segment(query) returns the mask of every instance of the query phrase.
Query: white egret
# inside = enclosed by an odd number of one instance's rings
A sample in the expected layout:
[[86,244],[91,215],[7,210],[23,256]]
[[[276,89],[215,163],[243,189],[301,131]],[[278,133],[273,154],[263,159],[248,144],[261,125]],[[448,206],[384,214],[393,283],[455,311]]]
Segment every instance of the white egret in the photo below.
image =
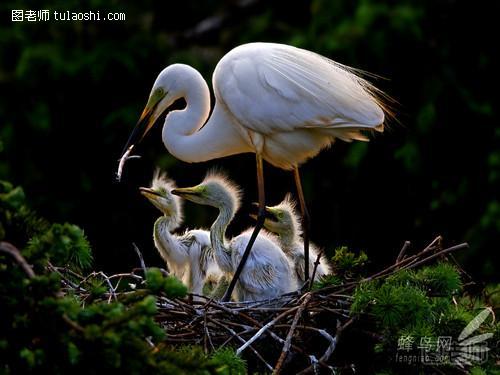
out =
[[[307,281],[305,275],[305,266],[304,257],[305,259],[301,229],[299,223],[299,217],[295,210],[296,204],[288,193],[281,203],[272,207],[266,207],[266,217],[264,223],[264,228],[278,236],[280,247],[291,260],[294,266],[299,281],[302,285]],[[315,273],[314,280],[319,281],[322,277],[331,273],[330,267],[324,256],[321,257]],[[315,262],[320,252],[312,242],[310,245],[309,274],[313,273]],[[250,215],[256,219],[256,215]]]
[[155,221],[153,235],[156,249],[167,264],[169,271],[184,282],[190,292],[196,295],[201,295],[205,283],[217,282],[223,275],[216,263],[210,241],[210,233],[205,230],[190,230],[181,235],[172,234],[182,223],[182,212],[181,201],[179,197],[171,194],[171,190],[175,188],[175,184],[157,169],[150,188],[141,187],[139,192],[164,214]]
[[[191,67],[183,64],[173,64],[164,69],[156,79],[144,110],[124,149],[122,161],[127,158],[135,144],[146,134],[156,121],[177,99],[184,98],[187,103],[185,109],[171,111],[166,117],[162,134],[163,142],[170,153],[184,162],[201,162],[235,154],[251,152],[256,154],[258,193],[260,209],[255,229],[246,251],[225,296],[226,301],[245,263],[255,239],[264,222],[265,195],[264,190],[263,159],[280,168],[293,171],[303,220],[305,263],[309,262],[308,245],[309,241],[308,228],[309,219],[300,180],[299,165],[333,143],[336,138],[346,141],[369,139],[360,132],[366,130],[383,131],[384,116],[387,111],[382,99],[384,94],[358,75],[355,70],[309,51],[286,45],[269,43],[249,43],[235,48],[225,55],[216,66],[213,76],[213,86],[216,102],[210,119],[210,93],[207,85],[201,74]],[[304,274],[308,279],[308,266]]]
[[[211,227],[210,234],[211,241],[215,254],[215,258],[221,270],[229,276],[233,276],[239,265],[252,235],[252,229],[246,231],[229,241],[225,239],[226,228],[232,220],[239,206],[240,200],[240,189],[223,176],[211,173],[200,184],[194,187],[173,189],[172,193],[199,204],[208,205],[219,209],[219,215]],[[233,298],[238,301],[254,301],[274,298],[297,289],[297,282],[290,262],[283,251],[279,247],[274,236],[262,230],[258,235],[253,245],[253,249],[234,289]]]

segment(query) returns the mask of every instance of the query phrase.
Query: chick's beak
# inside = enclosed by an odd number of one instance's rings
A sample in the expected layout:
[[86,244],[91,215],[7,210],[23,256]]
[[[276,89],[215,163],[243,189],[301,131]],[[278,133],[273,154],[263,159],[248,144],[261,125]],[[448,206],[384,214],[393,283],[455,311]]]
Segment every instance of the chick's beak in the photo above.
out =
[[150,188],[144,187],[140,187],[139,189],[141,194],[147,198],[150,199],[155,199],[155,198],[160,196],[160,194],[154,190]]
[[190,196],[197,196],[199,195],[199,191],[194,188],[196,187],[190,187],[186,188],[177,188],[172,190],[171,193],[178,196],[186,198]]

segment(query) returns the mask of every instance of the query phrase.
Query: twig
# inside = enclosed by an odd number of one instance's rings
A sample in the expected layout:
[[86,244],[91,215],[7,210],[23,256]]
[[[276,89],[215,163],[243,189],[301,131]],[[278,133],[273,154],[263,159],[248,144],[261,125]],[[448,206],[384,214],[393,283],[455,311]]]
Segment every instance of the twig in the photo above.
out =
[[378,278],[387,274],[397,268],[406,269],[410,268],[409,266],[410,264],[412,269],[416,263],[418,265],[433,259],[437,256],[453,251],[468,247],[468,244],[464,243],[456,246],[454,246],[448,249],[442,250],[423,259],[420,258],[430,251],[435,249],[435,244],[443,239],[439,236],[431,242],[426,248],[419,253],[412,256],[404,259],[399,262],[401,263],[396,263],[377,273],[376,274],[366,278],[362,281],[369,281]]
[[405,268],[405,269],[409,269],[414,268],[427,262],[435,258],[446,254],[455,251],[467,248],[470,246],[466,243],[461,243],[461,244],[450,247],[451,248],[444,249],[436,253],[435,253],[428,257],[414,263],[406,267]]
[[[312,295],[308,293],[306,294],[304,299],[296,313],[292,322],[292,324],[286,338],[279,358],[275,366],[274,374],[279,374],[284,361],[285,360],[290,349],[291,341],[296,328],[298,322]],[[314,271],[312,275],[313,280],[314,278]]]
[[324,249],[322,249],[318,254],[314,263],[314,267],[313,270],[309,283],[309,290],[308,288],[309,292],[313,286],[317,270],[318,266],[319,266],[322,255],[324,251]]
[[[247,342],[235,332],[235,331],[221,323],[211,318],[207,318],[215,324],[220,326],[225,329],[234,337],[243,343]],[[257,350],[250,345],[249,348],[264,365],[271,371],[273,371],[273,367],[267,362]]]
[[65,314],[63,314],[62,317],[63,321],[64,321],[70,326],[77,331],[82,332],[84,332],[84,328],[82,327],[77,323],[72,320]]
[[23,270],[29,278],[33,278],[36,276],[30,265],[26,261],[17,248],[11,244],[7,242],[2,241],[0,244],[0,251],[11,256],[19,265]]
[[79,289],[85,292],[86,292],[86,290],[80,286],[70,280],[61,272],[59,267],[54,267],[49,261],[47,266],[49,270],[56,273],[60,276],[62,281],[67,284],[67,287],[70,287],[74,289]]
[[237,349],[236,354],[239,355],[251,344],[261,336],[267,329],[271,327],[280,320],[291,313],[292,312],[298,309],[299,309],[300,306],[296,306],[280,314],[275,318],[266,324],[261,328],[259,330],[254,336],[243,345],[239,348]]
[[108,299],[108,304],[109,302],[110,304],[112,296],[116,302],[118,299],[115,292],[117,290],[113,286],[108,276],[102,271],[101,271],[97,274],[103,277],[108,285],[110,293],[110,295]]
[[139,258],[141,267],[144,273],[145,275],[147,270],[147,269],[141,252],[140,251],[138,247],[135,243],[132,243],[134,249],[136,253]]
[[[323,362],[327,361],[336,348],[339,341],[342,333],[347,327],[353,323],[354,317],[345,322],[342,326],[338,321],[337,327],[337,331],[335,337],[332,337],[326,330],[313,328],[315,330],[331,343],[327,348],[322,356],[317,362]],[[297,374],[307,374],[311,372],[316,372],[314,368],[314,363],[307,368]]]
[[396,264],[400,263],[401,260],[403,260],[403,256],[404,258],[406,252],[411,245],[411,242],[409,241],[405,241],[403,246],[399,253],[397,258],[396,260]]
[[430,250],[435,246],[436,246],[439,248],[441,248],[442,242],[443,239],[441,235],[439,235],[423,250],[423,254],[424,253]]
[[[303,350],[303,349],[292,344],[291,347],[293,350],[307,357],[310,357],[308,353]],[[279,342],[280,343],[284,344],[285,341],[273,332],[269,330],[268,331],[268,332],[272,338]],[[318,363],[322,366],[328,369],[331,367],[323,361],[321,360],[317,360],[317,364]]]
[[[240,313],[239,315],[243,317],[259,328],[263,328],[265,326],[262,324],[258,321],[244,313]],[[281,344],[285,344],[285,340],[278,335],[274,333],[271,329],[267,329],[267,331],[271,338],[272,338],[276,341]],[[295,345],[291,344],[291,349],[307,357],[310,356],[303,349]],[[328,369],[330,368],[326,363],[321,360],[317,362],[322,366]]]

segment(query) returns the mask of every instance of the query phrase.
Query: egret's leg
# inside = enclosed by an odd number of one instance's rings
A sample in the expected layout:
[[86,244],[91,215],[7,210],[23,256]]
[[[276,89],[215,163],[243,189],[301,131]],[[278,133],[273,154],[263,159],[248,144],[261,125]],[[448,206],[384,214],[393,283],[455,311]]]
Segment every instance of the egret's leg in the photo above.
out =
[[305,281],[308,281],[309,277],[309,241],[310,221],[310,217],[306,206],[298,167],[294,167],[294,177],[297,190],[302,217],[302,222],[304,249],[304,259],[305,263],[304,274]]
[[261,155],[256,154],[257,170],[257,180],[258,190],[259,208],[256,223],[252,234],[237,268],[226,292],[222,299],[223,302],[228,302],[236,284],[250,253],[252,247],[259,233],[263,226],[265,218],[265,196],[264,185],[263,162]]

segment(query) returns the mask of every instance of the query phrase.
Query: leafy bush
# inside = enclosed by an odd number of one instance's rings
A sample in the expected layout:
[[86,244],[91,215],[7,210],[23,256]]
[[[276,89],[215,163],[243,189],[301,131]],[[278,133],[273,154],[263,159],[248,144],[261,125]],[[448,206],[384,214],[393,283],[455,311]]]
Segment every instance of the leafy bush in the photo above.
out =
[[[383,339],[377,346],[376,351],[379,358],[385,358],[381,367],[388,367],[386,358],[392,358],[399,339],[403,337],[411,337],[417,345],[422,340],[428,340],[430,349],[436,344],[438,336],[450,336],[457,338],[462,331],[471,321],[486,305],[484,299],[477,298],[476,304],[470,304],[470,297],[462,293],[462,282],[458,270],[449,263],[442,262],[434,265],[424,267],[417,271],[409,270],[402,270],[384,279],[362,282],[356,289],[351,307],[351,313],[361,319],[370,321],[373,330],[382,335]],[[499,324],[491,323],[486,323],[481,326],[480,333],[490,332],[497,333]],[[483,368],[489,368],[495,361],[493,354],[498,349],[495,341],[491,338],[490,343],[494,349],[490,354],[490,360]],[[481,370],[477,367],[475,371]]]
[[[15,260],[4,251],[0,251],[0,361],[2,374],[47,373],[55,374],[82,373],[92,374],[113,373],[135,374],[142,373],[173,374],[236,374],[245,372],[245,363],[229,348],[206,355],[200,348],[192,347],[188,350],[180,350],[164,344],[165,332],[155,321],[157,294],[171,298],[185,297],[187,289],[180,281],[172,277],[164,277],[158,269],[148,269],[145,285],[128,289],[128,298],[109,302],[102,296],[107,290],[95,279],[90,278],[81,286],[90,289],[89,297],[82,301],[70,294],[63,294],[60,274],[50,267],[63,266],[76,272],[89,269],[92,259],[90,246],[79,226],[68,224],[48,224],[27,207],[22,189],[3,182],[0,186],[0,214],[3,239],[24,239],[24,246],[20,253],[36,274],[26,273]],[[11,230],[17,235],[11,237]]]

